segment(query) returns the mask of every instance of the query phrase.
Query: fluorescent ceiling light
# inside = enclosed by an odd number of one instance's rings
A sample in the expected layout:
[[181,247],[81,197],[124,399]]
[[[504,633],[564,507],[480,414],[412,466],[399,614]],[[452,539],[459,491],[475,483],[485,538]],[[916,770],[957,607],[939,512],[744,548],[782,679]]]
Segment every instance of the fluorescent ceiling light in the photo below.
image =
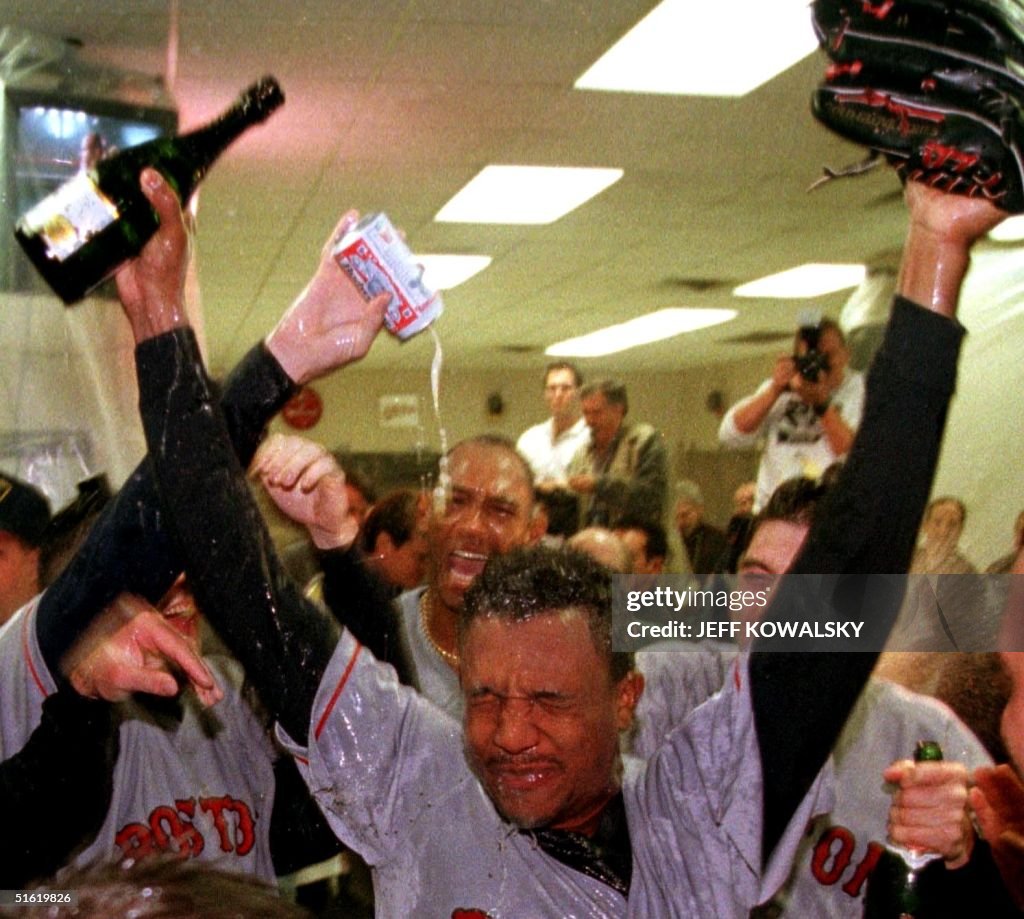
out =
[[434,220],[441,222],[504,224],[549,224],[598,194],[623,176],[622,169],[494,165],[488,165],[441,208]]
[[743,96],[817,49],[806,0],[734,0],[727,2],[698,2],[694,0],[663,0],[579,78],[574,86],[581,89],[710,96]]
[[615,353],[729,321],[736,317],[736,311],[729,309],[708,309],[668,308],[651,313],[577,337],[553,344],[546,349],[545,354],[549,356],[566,357],[596,357]]
[[998,242],[1016,242],[1024,240],[1024,215],[1017,216],[1008,218],[998,225],[988,234],[991,239]]
[[466,281],[490,265],[493,259],[489,256],[477,255],[434,254],[414,254],[413,259],[424,268],[424,283],[432,290],[449,290]]
[[739,297],[764,298],[810,298],[857,286],[863,281],[866,275],[866,266],[858,264],[833,264],[809,263],[741,285],[733,290],[733,295]]

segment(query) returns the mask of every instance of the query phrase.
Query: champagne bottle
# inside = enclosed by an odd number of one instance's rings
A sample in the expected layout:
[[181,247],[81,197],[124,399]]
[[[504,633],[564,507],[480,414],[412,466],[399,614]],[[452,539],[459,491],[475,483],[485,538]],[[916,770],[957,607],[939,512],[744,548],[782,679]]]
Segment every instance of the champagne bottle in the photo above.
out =
[[15,226],[15,236],[45,280],[68,306],[79,300],[117,270],[127,260],[136,255],[158,227],[158,218],[140,189],[140,172],[150,166],[161,172],[185,204],[218,156],[246,129],[266,119],[285,99],[275,78],[267,76],[243,92],[231,107],[211,123],[183,135],[156,138],[94,162],[22,215]]
[[[864,919],[925,919],[943,915],[941,903],[937,903],[929,896],[928,875],[935,870],[945,870],[939,853],[922,851],[895,845],[887,845],[867,880],[864,902]],[[942,761],[943,755],[940,745],[933,741],[919,741],[914,754],[915,762]]]

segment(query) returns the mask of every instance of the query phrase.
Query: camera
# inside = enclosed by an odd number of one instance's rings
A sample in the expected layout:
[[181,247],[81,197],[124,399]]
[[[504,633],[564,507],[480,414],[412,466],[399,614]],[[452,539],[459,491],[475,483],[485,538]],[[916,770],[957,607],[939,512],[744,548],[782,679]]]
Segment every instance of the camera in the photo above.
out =
[[820,325],[802,325],[799,330],[799,340],[805,344],[807,350],[802,354],[795,353],[793,359],[798,371],[803,378],[811,383],[818,383],[822,375],[826,374],[832,369],[828,355],[819,350],[819,342],[821,331]]

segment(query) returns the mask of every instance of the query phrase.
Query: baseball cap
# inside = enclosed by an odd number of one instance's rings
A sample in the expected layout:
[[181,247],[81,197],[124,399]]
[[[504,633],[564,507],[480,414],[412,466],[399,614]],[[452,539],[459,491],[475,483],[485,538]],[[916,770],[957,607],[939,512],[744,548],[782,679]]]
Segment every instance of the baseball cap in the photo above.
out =
[[6,473],[0,472],[0,531],[9,532],[29,545],[38,546],[50,519],[50,508],[48,500],[39,489]]

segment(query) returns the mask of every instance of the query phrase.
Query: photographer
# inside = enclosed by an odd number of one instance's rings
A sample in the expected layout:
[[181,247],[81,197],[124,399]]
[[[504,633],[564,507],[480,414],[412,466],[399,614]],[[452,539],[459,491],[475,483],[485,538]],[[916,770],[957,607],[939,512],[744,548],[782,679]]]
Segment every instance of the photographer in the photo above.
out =
[[723,418],[719,431],[720,444],[729,448],[751,447],[763,437],[764,447],[758,474],[755,510],[759,510],[779,484],[795,476],[818,478],[830,465],[848,452],[860,420],[864,396],[863,374],[848,369],[849,354],[843,333],[835,322],[826,318],[817,323],[802,326],[797,333],[792,354],[778,357],[771,376],[755,393],[732,406]]

